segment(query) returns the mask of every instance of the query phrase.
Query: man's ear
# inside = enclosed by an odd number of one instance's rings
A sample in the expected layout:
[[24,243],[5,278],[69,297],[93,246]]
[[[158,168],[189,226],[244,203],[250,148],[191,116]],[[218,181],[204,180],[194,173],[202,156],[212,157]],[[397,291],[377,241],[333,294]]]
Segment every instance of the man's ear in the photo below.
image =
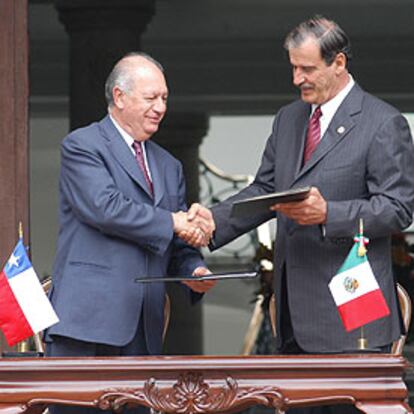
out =
[[344,53],[340,52],[336,55],[334,62],[336,66],[336,71],[337,75],[340,75],[345,70],[346,70],[347,59]]
[[124,97],[125,95],[123,91],[117,86],[115,86],[112,91],[113,98],[114,104],[117,108],[122,109],[124,108]]

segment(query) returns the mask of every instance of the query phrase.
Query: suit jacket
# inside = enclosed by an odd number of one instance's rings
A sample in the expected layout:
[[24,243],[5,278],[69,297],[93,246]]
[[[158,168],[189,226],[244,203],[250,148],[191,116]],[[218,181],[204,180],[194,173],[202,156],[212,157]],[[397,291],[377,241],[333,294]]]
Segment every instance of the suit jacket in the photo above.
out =
[[160,353],[162,345],[163,311],[165,288],[164,283],[141,284],[134,281],[139,276],[175,274],[191,274],[196,267],[204,264],[198,251],[185,244],[174,235],[171,213],[185,208],[185,188],[181,164],[167,152],[151,140],[146,143],[147,156],[154,187],[154,199],[150,194],[142,171],[139,167],[133,154],[108,116],[101,121],[70,133],[64,140],[61,147],[60,203],[60,229],[53,273],[51,300],[61,321],[47,331],[49,335],[57,334],[85,341],[120,346],[127,345],[134,336],[140,318],[143,312],[147,346],[150,353]]
[[[301,226],[281,214],[277,218],[277,231],[275,247],[275,288],[278,322],[281,314],[281,273],[285,271],[289,307],[295,338],[303,349],[310,352],[339,352],[356,348],[359,330],[349,333],[344,330],[327,284],[340,267],[350,250],[360,217],[364,220],[365,235],[370,238],[368,258],[391,311],[391,315],[367,325],[365,331],[370,348],[389,344],[400,335],[400,323],[390,257],[390,237],[392,233],[400,231],[411,223],[414,204],[414,149],[407,122],[396,109],[363,91],[359,86],[355,85],[338,109],[318,147],[304,167],[302,163],[306,130],[310,112],[310,105],[297,101],[281,109],[274,120],[272,133],[268,141],[254,182],[241,192],[212,208],[217,227],[213,248],[217,248],[272,217],[271,212],[241,220],[229,217],[232,201],[272,192],[310,185],[318,187],[328,206],[325,236],[320,225]],[[277,339],[280,347],[280,331]]]

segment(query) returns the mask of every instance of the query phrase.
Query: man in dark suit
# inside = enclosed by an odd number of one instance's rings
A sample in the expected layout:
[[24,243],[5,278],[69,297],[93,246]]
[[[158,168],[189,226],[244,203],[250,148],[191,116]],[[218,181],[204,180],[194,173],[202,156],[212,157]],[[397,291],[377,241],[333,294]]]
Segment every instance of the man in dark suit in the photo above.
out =
[[[370,348],[387,351],[393,341],[399,337],[401,328],[391,261],[391,235],[404,229],[411,223],[414,204],[414,149],[408,125],[404,117],[393,107],[365,92],[357,85],[348,71],[351,52],[348,37],[337,24],[322,17],[316,17],[301,24],[288,35],[285,42],[293,72],[293,83],[300,89],[301,99],[281,108],[275,118],[272,132],[266,146],[260,167],[253,183],[236,195],[211,208],[216,228],[211,246],[216,249],[273,217],[276,212],[277,226],[274,261],[275,275],[274,281],[277,304],[277,348],[282,353],[338,353],[357,349],[358,330],[348,333],[344,329],[328,286],[349,252],[361,218],[364,222],[365,234],[370,240],[368,247],[368,258],[391,311],[390,315],[367,325],[364,330]],[[274,205],[271,211],[241,219],[234,218],[230,215],[232,202],[251,197],[306,186],[312,186],[309,196],[303,201]],[[210,211],[194,204],[190,210],[191,218],[211,219]],[[332,408],[324,412],[352,412],[353,407]]]
[[[50,298],[61,321],[46,331],[47,356],[110,356],[160,354],[162,345],[163,315],[165,288],[163,283],[136,283],[135,279],[140,277],[184,274],[202,275],[208,273],[199,251],[177,238],[176,233],[185,229],[193,235],[191,243],[199,246],[203,230],[187,222],[183,173],[181,164],[167,152],[149,139],[157,130],[166,111],[168,91],[161,65],[149,56],[141,53],[133,53],[119,60],[105,83],[109,114],[103,120],[71,132],[63,141],[61,150],[60,201],[60,229]],[[201,293],[212,287],[214,282],[187,282],[192,301],[199,299]],[[82,408],[54,407],[59,411],[79,413]]]

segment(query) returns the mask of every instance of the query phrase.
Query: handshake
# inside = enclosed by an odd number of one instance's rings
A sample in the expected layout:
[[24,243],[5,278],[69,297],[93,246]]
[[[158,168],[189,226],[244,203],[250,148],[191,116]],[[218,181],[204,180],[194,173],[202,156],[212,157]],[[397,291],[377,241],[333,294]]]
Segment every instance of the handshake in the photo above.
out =
[[204,247],[208,245],[216,228],[214,220],[211,211],[207,208],[197,203],[193,203],[188,212],[180,211],[172,214],[174,231],[182,240],[195,247]]

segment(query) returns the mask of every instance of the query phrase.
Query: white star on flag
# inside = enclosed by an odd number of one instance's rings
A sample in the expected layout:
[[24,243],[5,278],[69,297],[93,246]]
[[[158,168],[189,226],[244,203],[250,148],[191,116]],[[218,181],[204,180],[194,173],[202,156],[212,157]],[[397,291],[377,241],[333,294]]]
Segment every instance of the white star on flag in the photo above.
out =
[[18,267],[19,265],[18,261],[20,258],[20,256],[16,256],[12,254],[9,259],[7,264],[8,268],[12,268],[10,267],[14,266]]

